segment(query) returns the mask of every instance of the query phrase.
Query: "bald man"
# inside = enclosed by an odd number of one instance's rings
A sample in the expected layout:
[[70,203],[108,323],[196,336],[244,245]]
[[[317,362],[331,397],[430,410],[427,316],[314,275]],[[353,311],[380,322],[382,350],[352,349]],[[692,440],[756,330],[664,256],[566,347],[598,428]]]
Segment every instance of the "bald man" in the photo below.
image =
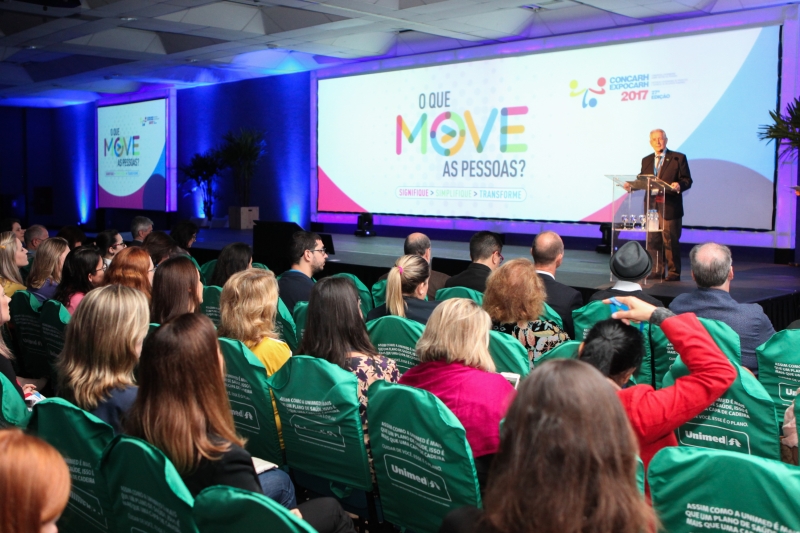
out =
[[583,306],[583,298],[579,291],[559,282],[555,278],[557,269],[562,265],[564,254],[564,247],[563,242],[559,235],[551,231],[545,231],[535,237],[531,247],[531,253],[537,271],[545,285],[547,296],[546,302],[561,316],[564,325],[564,329],[573,340],[574,338],[574,328],[572,316],[572,311]]
[[[426,259],[430,265],[432,262],[431,241],[425,234],[416,232],[408,235],[404,242],[404,255],[418,255]],[[432,270],[427,292],[428,300],[433,301],[437,290],[444,288],[445,284],[450,277],[443,273]],[[388,273],[381,276],[380,280],[387,279]]]

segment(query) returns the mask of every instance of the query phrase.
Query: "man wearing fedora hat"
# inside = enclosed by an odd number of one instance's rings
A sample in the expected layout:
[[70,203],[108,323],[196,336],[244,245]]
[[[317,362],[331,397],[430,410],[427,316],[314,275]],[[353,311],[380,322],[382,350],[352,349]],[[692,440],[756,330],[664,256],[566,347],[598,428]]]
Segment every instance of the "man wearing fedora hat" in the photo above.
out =
[[648,252],[636,241],[629,241],[618,249],[612,256],[610,260],[610,269],[612,274],[618,280],[612,288],[599,291],[592,295],[589,301],[602,300],[617,296],[633,296],[658,307],[665,307],[661,301],[643,292],[641,283],[651,273],[653,265],[652,258]]

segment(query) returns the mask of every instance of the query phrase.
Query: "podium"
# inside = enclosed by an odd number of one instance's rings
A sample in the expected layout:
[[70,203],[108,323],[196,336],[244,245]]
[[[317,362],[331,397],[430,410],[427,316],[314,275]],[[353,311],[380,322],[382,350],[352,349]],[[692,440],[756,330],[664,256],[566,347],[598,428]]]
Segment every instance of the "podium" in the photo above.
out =
[[[660,271],[665,275],[663,241],[661,237],[664,227],[665,194],[671,190],[668,184],[653,175],[605,175],[612,182],[611,225],[611,254],[613,255],[620,246],[630,240],[645,240],[644,248],[651,254],[653,262],[653,272]],[[629,185],[630,193],[625,190],[625,184]]]

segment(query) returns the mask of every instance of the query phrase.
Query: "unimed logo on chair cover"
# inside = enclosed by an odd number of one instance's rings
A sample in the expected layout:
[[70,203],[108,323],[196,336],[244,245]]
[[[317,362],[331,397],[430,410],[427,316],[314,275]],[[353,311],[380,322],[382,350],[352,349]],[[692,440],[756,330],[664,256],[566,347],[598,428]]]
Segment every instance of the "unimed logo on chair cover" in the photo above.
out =
[[388,475],[393,483],[405,486],[412,490],[443,501],[442,505],[448,505],[443,502],[451,502],[451,498],[447,490],[446,484],[443,477],[408,460],[392,455],[388,454],[384,457]]
[[738,451],[751,454],[749,437],[746,433],[718,426],[706,424],[687,423],[679,428],[678,433],[678,439],[681,445],[699,447],[711,447],[727,449],[733,451]]

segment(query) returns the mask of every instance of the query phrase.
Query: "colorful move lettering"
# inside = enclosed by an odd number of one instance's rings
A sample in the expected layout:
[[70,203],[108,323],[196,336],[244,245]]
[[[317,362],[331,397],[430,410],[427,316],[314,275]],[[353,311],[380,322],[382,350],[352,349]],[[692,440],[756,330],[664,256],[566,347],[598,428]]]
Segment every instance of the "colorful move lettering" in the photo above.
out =
[[123,137],[119,137],[108,139],[104,139],[104,158],[111,151],[116,157],[120,157],[124,155],[129,156],[136,156],[140,155],[138,150],[139,146],[139,140],[140,136],[136,135],[127,138]]

